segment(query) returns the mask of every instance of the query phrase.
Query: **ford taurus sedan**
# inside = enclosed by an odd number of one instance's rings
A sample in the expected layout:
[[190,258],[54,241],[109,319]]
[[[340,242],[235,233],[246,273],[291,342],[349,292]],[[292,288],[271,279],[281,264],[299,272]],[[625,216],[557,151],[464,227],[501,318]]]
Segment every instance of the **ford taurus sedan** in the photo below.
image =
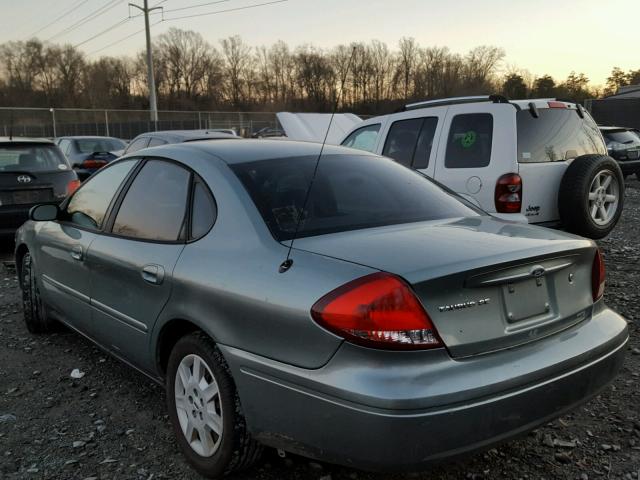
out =
[[435,460],[480,448],[525,432],[583,403],[611,382],[621,365],[628,336],[626,322],[602,303],[605,277],[603,260],[593,241],[558,232],[494,219],[421,175],[385,158],[341,147],[327,147],[317,168],[318,144],[251,140],[219,140],[146,149],[109,164],[83,184],[62,206],[36,206],[17,236],[16,258],[23,291],[25,319],[31,332],[45,332],[56,320],[64,323],[166,387],[168,410],[181,449],[198,472],[213,478],[250,465],[265,445],[332,462],[372,470],[419,470]]

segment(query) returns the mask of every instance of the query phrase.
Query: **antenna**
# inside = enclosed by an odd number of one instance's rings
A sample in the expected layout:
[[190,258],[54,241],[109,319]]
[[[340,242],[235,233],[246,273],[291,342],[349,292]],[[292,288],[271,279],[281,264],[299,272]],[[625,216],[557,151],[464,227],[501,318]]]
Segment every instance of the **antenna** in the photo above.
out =
[[13,109],[10,109],[10,115],[9,124],[10,122],[9,129],[9,141],[12,141],[13,139]]
[[354,57],[356,52],[357,46],[354,46],[345,71],[340,86],[340,93],[336,96],[333,109],[325,135],[319,152],[311,179],[308,186],[303,204],[298,216],[293,237],[289,246],[287,256],[279,268],[279,273],[285,273],[292,266],[293,261],[290,257],[293,246],[298,234],[300,226],[302,222],[302,217],[309,199],[310,193],[315,180],[319,165],[333,121],[335,115],[340,101],[342,99],[344,91],[344,85]]

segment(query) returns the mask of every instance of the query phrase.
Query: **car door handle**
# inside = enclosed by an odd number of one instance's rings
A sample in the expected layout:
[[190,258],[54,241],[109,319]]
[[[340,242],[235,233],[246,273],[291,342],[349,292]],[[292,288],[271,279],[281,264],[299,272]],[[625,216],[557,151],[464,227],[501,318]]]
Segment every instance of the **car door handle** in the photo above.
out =
[[70,254],[72,258],[79,261],[83,260],[83,249],[81,245],[76,245],[72,247]]
[[163,282],[165,272],[163,266],[153,264],[149,264],[144,266],[141,273],[143,280],[148,283],[158,285]]

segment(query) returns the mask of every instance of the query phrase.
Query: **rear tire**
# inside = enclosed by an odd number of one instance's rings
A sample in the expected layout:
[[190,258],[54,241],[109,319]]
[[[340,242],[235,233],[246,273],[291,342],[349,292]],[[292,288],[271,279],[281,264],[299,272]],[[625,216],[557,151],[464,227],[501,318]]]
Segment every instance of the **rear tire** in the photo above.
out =
[[180,339],[173,348],[168,362],[166,384],[168,411],[181,450],[193,467],[202,475],[208,478],[220,478],[231,473],[251,466],[262,454],[262,446],[252,439],[247,429],[236,388],[224,358],[213,342],[203,332],[195,332]]
[[24,320],[28,330],[32,333],[47,333],[53,329],[53,321],[48,318],[44,305],[40,296],[39,288],[36,280],[35,265],[29,251],[22,257],[21,270],[21,279],[23,311]]
[[570,232],[593,239],[599,239],[608,235],[617,223],[622,212],[624,203],[624,178],[617,162],[611,158],[603,155],[585,155],[575,159],[569,166],[562,179],[559,192],[558,203],[560,217],[564,227]]

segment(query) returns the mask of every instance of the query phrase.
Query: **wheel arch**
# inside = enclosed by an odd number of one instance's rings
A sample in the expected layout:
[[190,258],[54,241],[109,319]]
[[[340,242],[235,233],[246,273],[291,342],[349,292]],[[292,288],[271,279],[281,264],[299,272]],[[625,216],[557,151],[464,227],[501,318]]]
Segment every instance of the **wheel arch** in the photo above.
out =
[[159,328],[154,342],[155,348],[155,364],[157,372],[164,378],[166,375],[167,366],[170,354],[177,342],[185,336],[198,331],[202,332],[211,338],[216,343],[214,336],[202,325],[197,322],[180,317],[166,320]]

